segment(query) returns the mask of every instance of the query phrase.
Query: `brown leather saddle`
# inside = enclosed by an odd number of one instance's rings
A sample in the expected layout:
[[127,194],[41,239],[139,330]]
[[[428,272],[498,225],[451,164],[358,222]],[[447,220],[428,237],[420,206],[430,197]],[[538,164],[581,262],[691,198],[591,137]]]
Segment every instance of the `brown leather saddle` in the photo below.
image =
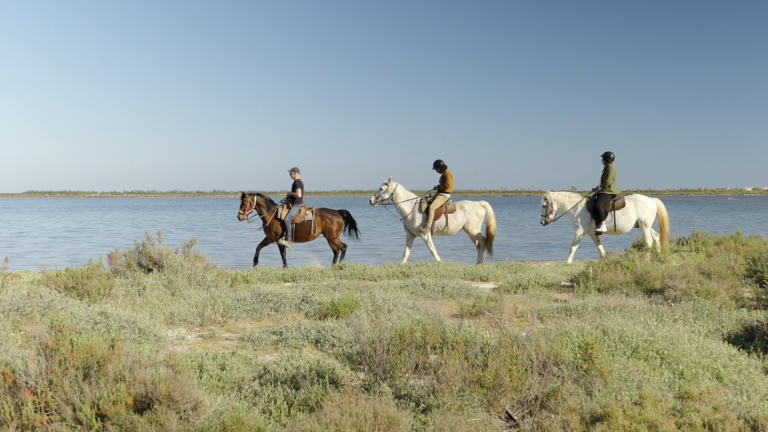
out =
[[[614,225],[614,232],[616,229],[616,221],[615,212],[622,209],[626,206],[625,200],[623,194],[617,194],[608,202],[603,205],[602,209],[606,215],[612,212],[614,213],[613,217]],[[591,195],[587,200],[586,205],[587,209],[590,213],[594,215],[594,205],[595,197]]]
[[[293,224],[297,224],[314,220],[314,212],[315,208],[311,207],[307,208],[306,204],[302,203],[298,214],[294,218],[291,222]],[[284,220],[290,210],[291,206],[285,204],[280,206],[280,208],[277,213],[280,214],[280,220]]]
[[[452,214],[456,212],[456,204],[449,199],[441,206],[435,210],[434,221],[439,220],[443,214]],[[430,198],[422,198],[420,201],[420,208],[421,212],[426,212],[430,202]]]

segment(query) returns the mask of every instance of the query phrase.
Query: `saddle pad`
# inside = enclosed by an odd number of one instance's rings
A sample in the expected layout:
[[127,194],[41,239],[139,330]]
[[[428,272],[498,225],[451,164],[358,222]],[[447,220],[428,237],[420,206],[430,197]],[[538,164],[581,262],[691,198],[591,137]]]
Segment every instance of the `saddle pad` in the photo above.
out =
[[[456,204],[450,199],[444,203],[440,208],[436,210],[436,215],[437,212],[450,214],[455,213],[456,209]],[[422,198],[420,202],[420,208],[421,212],[426,212],[429,205],[429,202],[427,198]]]
[[294,224],[296,224],[314,220],[313,214],[314,216],[314,207],[307,208],[303,203],[302,207],[297,215],[291,222]]
[[[456,204],[449,199],[441,206],[435,210],[434,217],[434,221],[440,220],[443,214],[451,214],[455,213],[457,209]],[[426,198],[422,198],[420,202],[420,207],[422,212],[426,212],[429,204]]]
[[[609,213],[613,211],[617,211],[623,209],[626,205],[624,197],[622,194],[619,194],[610,201],[604,204],[602,208],[605,213]],[[587,198],[587,209],[591,214],[594,209],[594,196]]]

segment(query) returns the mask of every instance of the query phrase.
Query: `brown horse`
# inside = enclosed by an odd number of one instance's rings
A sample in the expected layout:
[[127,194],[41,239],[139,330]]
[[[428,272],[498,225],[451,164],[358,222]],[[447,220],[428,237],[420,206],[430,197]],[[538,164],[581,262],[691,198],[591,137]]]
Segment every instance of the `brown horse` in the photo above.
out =
[[[293,243],[303,243],[317,239],[321,234],[325,237],[334,254],[332,265],[344,261],[347,245],[339,239],[342,232],[358,240],[360,234],[355,220],[347,210],[336,210],[325,208],[314,208],[314,215],[316,227],[313,231],[311,223],[295,224]],[[279,207],[272,199],[261,193],[248,193],[242,192],[240,207],[237,218],[241,221],[249,221],[249,215],[255,211],[261,220],[266,237],[258,244],[253,261],[253,266],[257,266],[260,250],[264,247],[275,242],[283,236],[283,225],[277,214]],[[285,246],[278,245],[284,268],[287,267]],[[339,251],[341,255],[339,260]]]

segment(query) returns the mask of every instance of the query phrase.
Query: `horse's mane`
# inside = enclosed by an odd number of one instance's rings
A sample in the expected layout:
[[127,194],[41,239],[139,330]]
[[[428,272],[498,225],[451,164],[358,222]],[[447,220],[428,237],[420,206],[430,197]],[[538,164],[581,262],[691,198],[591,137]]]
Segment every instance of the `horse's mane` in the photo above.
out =
[[254,193],[248,194],[252,196],[257,196],[263,198],[265,201],[267,205],[267,210],[270,211],[274,209],[277,205],[271,198],[262,193],[258,192]]
[[545,194],[551,199],[558,202],[560,204],[568,207],[572,207],[578,204],[583,200],[583,196],[576,193],[565,191],[549,191]]

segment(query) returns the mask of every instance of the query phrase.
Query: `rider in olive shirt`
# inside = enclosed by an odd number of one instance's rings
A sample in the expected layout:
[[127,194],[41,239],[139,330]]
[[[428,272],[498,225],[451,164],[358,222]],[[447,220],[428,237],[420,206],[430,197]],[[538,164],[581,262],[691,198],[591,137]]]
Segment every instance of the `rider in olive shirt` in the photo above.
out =
[[601,156],[604,167],[602,173],[599,187],[592,190],[596,195],[593,211],[593,217],[596,222],[596,233],[607,233],[607,228],[605,223],[606,215],[602,208],[603,205],[609,202],[614,197],[621,193],[617,186],[617,179],[616,170],[613,164],[615,157],[614,153],[609,151],[602,154]]
[[437,209],[450,199],[450,195],[454,187],[454,178],[444,161],[438,159],[433,164],[433,169],[440,173],[439,185],[435,187],[438,193],[429,205],[426,226],[421,228],[422,233],[426,235],[431,230],[434,219],[435,210]]
[[278,239],[278,244],[285,247],[290,248],[292,247],[292,237],[291,222],[299,212],[303,203],[304,189],[304,185],[301,176],[300,171],[298,167],[293,167],[288,171],[290,176],[294,181],[291,188],[291,192],[286,193],[286,199],[289,204],[291,204],[291,209],[283,221],[284,229],[284,238]]

